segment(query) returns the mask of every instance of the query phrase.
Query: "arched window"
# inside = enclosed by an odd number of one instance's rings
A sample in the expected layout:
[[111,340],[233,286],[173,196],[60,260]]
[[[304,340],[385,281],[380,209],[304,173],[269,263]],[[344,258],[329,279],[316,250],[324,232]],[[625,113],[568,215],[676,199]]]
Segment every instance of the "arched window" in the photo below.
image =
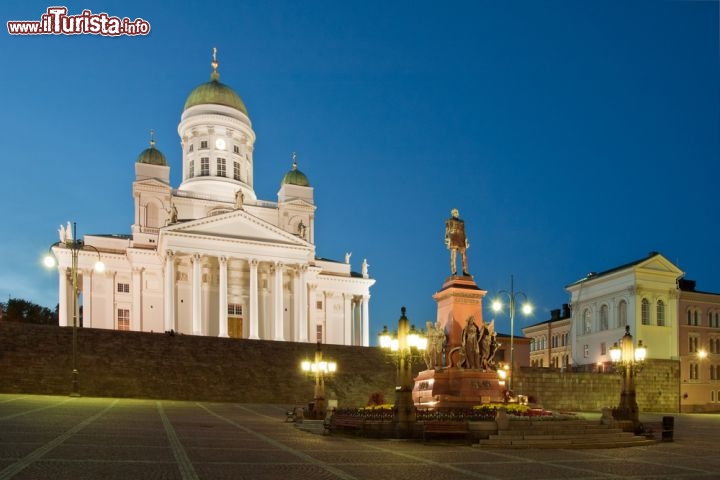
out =
[[650,323],[650,318],[649,301],[645,298],[643,298],[641,304],[641,323],[644,325],[649,325]]
[[663,300],[659,299],[656,304],[657,324],[659,326],[665,326],[665,306]]
[[627,325],[627,302],[624,300],[620,300],[618,307],[618,327],[623,327]]
[[608,328],[608,306],[604,304],[604,305],[601,306],[600,313],[600,330],[607,330]]
[[583,320],[584,328],[583,332],[587,334],[592,332],[592,326],[591,313],[589,309],[585,309],[583,313]]
[[687,312],[687,325],[692,325],[692,313],[690,309],[688,309]]

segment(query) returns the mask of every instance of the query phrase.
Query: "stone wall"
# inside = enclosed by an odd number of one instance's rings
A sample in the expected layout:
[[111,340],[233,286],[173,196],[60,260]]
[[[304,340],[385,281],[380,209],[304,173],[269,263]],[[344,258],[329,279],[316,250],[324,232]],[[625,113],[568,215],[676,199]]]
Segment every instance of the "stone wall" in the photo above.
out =
[[[572,410],[597,411],[605,407],[617,407],[622,387],[622,378],[620,374],[608,373],[572,372],[546,368],[521,368],[516,374],[514,385],[515,390],[531,397],[545,408],[557,410]],[[637,400],[640,411],[655,412],[677,412],[679,407],[679,362],[670,360],[647,360],[635,379]]]
[[[78,328],[78,362],[80,393],[84,396],[101,396],[302,405],[313,399],[314,381],[300,371],[300,360],[313,359],[316,345],[284,342],[118,331]],[[71,389],[72,328],[0,322],[0,392],[67,395]],[[522,367],[516,371],[515,390],[531,396],[548,409],[599,411],[602,407],[618,405],[621,376],[610,374],[561,372],[555,369]],[[324,357],[337,361],[339,373],[326,380],[327,398],[338,400],[338,405],[352,407],[365,405],[371,392],[383,392],[387,404],[394,401],[395,364],[378,348],[323,345]],[[676,412],[679,404],[679,363],[672,361],[650,360],[637,377],[638,402],[641,411]]]

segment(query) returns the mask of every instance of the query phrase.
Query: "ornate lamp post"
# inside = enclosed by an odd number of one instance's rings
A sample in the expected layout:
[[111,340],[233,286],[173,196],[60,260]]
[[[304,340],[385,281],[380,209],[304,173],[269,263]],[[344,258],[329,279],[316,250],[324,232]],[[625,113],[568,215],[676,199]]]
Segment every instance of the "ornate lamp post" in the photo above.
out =
[[69,249],[71,253],[71,275],[73,299],[72,310],[72,385],[70,396],[80,396],[79,389],[79,373],[77,369],[77,330],[79,318],[79,306],[78,269],[78,260],[79,252],[87,248],[94,250],[99,259],[95,262],[94,268],[96,272],[100,273],[104,272],[105,267],[101,259],[100,252],[93,246],[84,244],[83,240],[78,240],[76,234],[76,224],[72,223],[72,230],[68,221],[67,230],[61,227],[60,234],[60,241],[50,246],[49,251],[44,260],[44,264],[49,268],[57,266],[58,262],[56,257],[54,248],[62,248]]
[[[522,297],[524,301],[521,307],[523,314],[527,315],[531,314],[533,309],[525,293],[514,291],[514,278],[511,274],[510,291],[502,290],[498,292],[498,297],[507,297],[509,306],[510,324],[510,354],[509,371],[508,390],[512,391],[514,372],[514,322],[516,301],[518,297]],[[491,304],[493,311],[498,312],[502,311],[503,307],[502,301],[497,297]]]
[[380,336],[380,346],[391,353],[397,360],[397,371],[395,393],[394,420],[396,427],[396,436],[401,437],[408,437],[412,435],[413,427],[416,420],[415,406],[412,397],[412,392],[414,384],[412,374],[412,364],[413,356],[418,356],[427,348],[427,339],[410,324],[406,314],[406,308],[402,307],[398,326],[397,337],[393,337],[385,326]]
[[640,369],[646,357],[647,350],[643,345],[641,340],[639,340],[636,348],[633,344],[633,338],[630,332],[630,327],[626,326],[624,335],[620,341],[620,345],[616,342],[610,350],[610,356],[613,363],[619,367],[623,378],[623,382],[619,405],[614,415],[617,420],[629,420],[633,422],[635,428],[639,423],[639,411],[636,399],[636,393],[634,377]]
[[325,419],[327,407],[325,395],[325,376],[333,374],[337,371],[337,366],[336,362],[332,361],[323,360],[323,358],[320,341],[318,342],[313,363],[308,360],[302,361],[301,366],[302,371],[314,377],[315,382],[314,395],[314,418]]

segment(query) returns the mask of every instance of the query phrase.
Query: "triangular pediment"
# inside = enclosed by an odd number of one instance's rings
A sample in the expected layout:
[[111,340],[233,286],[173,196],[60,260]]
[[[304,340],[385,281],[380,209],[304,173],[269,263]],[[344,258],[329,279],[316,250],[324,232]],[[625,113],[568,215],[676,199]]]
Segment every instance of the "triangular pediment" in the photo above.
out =
[[269,244],[305,247],[311,246],[306,241],[242,210],[234,210],[229,212],[175,224],[166,227],[161,230],[162,234],[169,237],[178,236],[192,236],[200,238],[211,238]]
[[168,184],[158,179],[153,177],[154,178],[145,178],[141,180],[137,180],[133,183],[135,187],[142,185],[143,186],[156,187],[160,187],[167,188]]
[[638,264],[636,268],[639,270],[651,271],[661,273],[669,273],[681,275],[683,272],[675,265],[660,254],[657,254]]

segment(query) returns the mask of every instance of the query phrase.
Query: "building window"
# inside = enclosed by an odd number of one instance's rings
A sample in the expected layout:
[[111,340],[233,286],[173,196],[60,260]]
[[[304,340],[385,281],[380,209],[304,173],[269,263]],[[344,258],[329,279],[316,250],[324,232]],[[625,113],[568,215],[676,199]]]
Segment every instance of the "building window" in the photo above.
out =
[[698,326],[699,322],[699,319],[698,310],[695,310],[693,313],[693,324],[694,326]]
[[194,150],[194,146],[191,142],[188,147],[188,153],[192,153]]
[[665,306],[663,300],[658,300],[656,305],[657,323],[658,326],[665,326]]
[[688,309],[687,314],[687,325],[692,325],[692,319],[691,321],[692,314],[691,310]]
[[204,140],[200,142],[200,149],[208,149],[208,141],[206,140]]
[[618,309],[618,327],[623,327],[627,325],[627,303],[624,299],[619,302]]
[[118,283],[117,286],[117,292],[120,293],[129,293],[130,289],[130,285],[127,283]]
[[609,326],[608,323],[608,306],[606,305],[602,305],[600,311],[600,330],[607,330]]
[[650,323],[650,318],[649,301],[645,298],[643,298],[641,304],[641,323],[644,325],[649,325]]
[[240,154],[240,150],[238,145],[234,145],[233,148],[233,153],[238,154]]
[[240,181],[240,166],[239,162],[233,162],[233,176],[234,180]]
[[716,370],[714,365],[710,365],[710,380],[715,380],[716,378]]
[[223,158],[217,158],[217,176],[222,177],[226,177],[226,160]]
[[210,174],[209,163],[209,158],[207,157],[202,157],[201,160],[201,167],[200,176],[207,176]]
[[323,339],[323,329],[322,325],[317,325],[316,328],[316,340],[318,343],[322,343]]
[[587,334],[592,332],[592,328],[591,313],[589,309],[585,309],[583,313],[584,333]]
[[606,355],[607,353],[606,348],[606,344],[605,342],[601,342],[600,347],[600,355]]
[[317,300],[319,301],[316,301],[316,309],[318,310],[322,310],[323,308],[323,302],[321,300]]
[[228,303],[228,315],[242,316],[242,306],[239,304]]
[[584,357],[587,358],[589,357],[589,346],[590,345],[586,344],[584,346]]
[[117,309],[117,329],[119,330],[130,331],[130,309]]
[[188,178],[193,178],[194,176],[194,160],[190,160],[189,162],[188,173]]
[[699,371],[698,364],[692,363],[690,364],[689,365],[689,377],[691,380],[695,380],[699,379]]
[[698,350],[698,340],[699,340],[697,336],[690,336],[688,339],[689,343],[688,344],[688,349],[689,353],[696,353]]

